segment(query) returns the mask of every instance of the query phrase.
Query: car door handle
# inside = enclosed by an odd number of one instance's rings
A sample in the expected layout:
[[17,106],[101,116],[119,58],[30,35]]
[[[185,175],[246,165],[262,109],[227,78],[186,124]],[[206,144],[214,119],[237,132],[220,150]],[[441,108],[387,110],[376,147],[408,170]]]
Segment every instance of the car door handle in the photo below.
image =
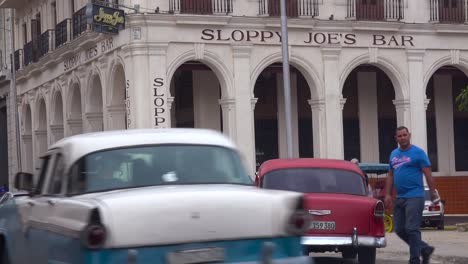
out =
[[56,201],[55,201],[51,199],[47,200],[47,203],[52,206],[56,204]]
[[27,204],[30,206],[35,206],[36,203],[32,201],[28,201]]

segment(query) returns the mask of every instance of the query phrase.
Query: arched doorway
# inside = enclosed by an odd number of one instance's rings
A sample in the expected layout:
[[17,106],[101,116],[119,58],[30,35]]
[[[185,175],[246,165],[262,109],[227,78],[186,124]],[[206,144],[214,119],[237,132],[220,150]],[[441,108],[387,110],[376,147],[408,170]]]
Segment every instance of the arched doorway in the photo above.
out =
[[171,108],[171,127],[178,127],[205,128],[218,131],[222,131],[222,114],[219,101],[221,97],[221,88],[220,83],[215,73],[206,65],[197,61],[190,61],[181,65],[175,72],[171,81],[171,95],[175,98]]
[[127,124],[126,111],[125,105],[126,101],[126,95],[125,97],[126,89],[126,79],[124,70],[123,65],[119,64],[115,66],[111,79],[109,89],[110,89],[108,98],[111,98],[108,100],[107,113],[108,111],[107,128],[110,130],[127,129],[129,124]]
[[428,154],[432,164],[433,171],[439,172],[443,176],[449,176],[459,172],[468,172],[468,163],[466,162],[468,154],[468,113],[459,110],[455,99],[460,93],[462,89],[468,86],[468,78],[462,71],[452,66],[446,66],[437,70],[432,76],[428,83],[426,93],[429,102],[427,110],[427,126]]
[[94,74],[91,78],[88,88],[88,101],[87,99],[88,104],[86,104],[87,108],[85,115],[87,122],[86,132],[96,132],[104,130],[103,119],[103,106],[102,91],[102,87],[100,77],[98,74]]
[[83,133],[82,103],[81,96],[80,88],[79,84],[76,83],[71,86],[68,106],[69,106],[68,110],[69,114],[67,116],[67,123],[69,132],[69,136],[75,135]]
[[344,156],[346,160],[357,158],[362,162],[377,162],[388,163],[389,156],[392,150],[397,146],[394,139],[394,134],[397,124],[396,110],[393,101],[395,98],[395,91],[392,83],[387,74],[375,66],[369,65],[362,65],[357,67],[350,73],[345,82],[343,89],[343,96],[346,100],[343,110]]
[[62,96],[60,91],[58,91],[54,94],[52,104],[53,105],[52,118],[50,127],[51,133],[51,145],[64,137],[64,127],[63,122],[64,118],[63,113],[63,103]]
[[[259,76],[256,81],[254,89],[254,96],[258,99],[254,109],[255,137],[256,163],[257,168],[265,161],[270,159],[287,157],[286,127],[284,105],[284,95],[282,71],[282,65],[279,63],[275,63],[266,68]],[[313,157],[312,113],[310,103],[311,96],[309,85],[300,71],[293,66],[290,66],[292,118],[293,128],[293,146],[294,156],[299,157]]]

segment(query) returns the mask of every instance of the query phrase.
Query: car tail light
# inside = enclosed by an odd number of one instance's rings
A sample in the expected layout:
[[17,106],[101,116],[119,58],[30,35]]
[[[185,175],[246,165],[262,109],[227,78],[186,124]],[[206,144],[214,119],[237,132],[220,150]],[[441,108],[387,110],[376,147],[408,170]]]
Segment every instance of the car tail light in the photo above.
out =
[[288,220],[287,227],[289,232],[294,235],[302,235],[309,229],[310,223],[310,216],[304,209],[304,196],[300,196],[297,200],[296,202],[295,209],[291,215]]
[[289,232],[295,235],[301,235],[305,233],[308,229],[310,223],[308,214],[304,211],[295,211],[290,217],[288,223],[288,228]]
[[378,200],[376,204],[374,210],[374,216],[383,218],[383,217],[385,213],[385,207],[382,201]]
[[82,235],[82,241],[85,246],[92,249],[96,249],[100,248],[104,245],[107,236],[105,228],[101,225],[90,225],[84,229]]
[[440,211],[440,205],[435,205],[433,206],[429,206],[429,211]]
[[105,228],[102,222],[99,210],[95,208],[91,210],[87,226],[82,230],[81,235],[81,240],[84,246],[93,249],[98,249],[103,247],[107,238],[107,233]]

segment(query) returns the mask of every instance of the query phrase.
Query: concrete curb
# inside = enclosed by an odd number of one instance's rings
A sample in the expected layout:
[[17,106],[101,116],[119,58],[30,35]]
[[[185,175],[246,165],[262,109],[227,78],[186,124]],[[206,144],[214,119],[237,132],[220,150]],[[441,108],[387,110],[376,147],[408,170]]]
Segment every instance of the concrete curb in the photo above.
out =
[[[447,256],[434,254],[431,258],[431,263],[438,264],[467,264],[468,262],[468,257],[458,256]],[[384,254],[378,254],[379,257],[386,259],[395,259],[395,256],[398,256],[398,259],[406,260],[410,258],[408,252],[394,251],[385,251],[385,253],[381,252]]]

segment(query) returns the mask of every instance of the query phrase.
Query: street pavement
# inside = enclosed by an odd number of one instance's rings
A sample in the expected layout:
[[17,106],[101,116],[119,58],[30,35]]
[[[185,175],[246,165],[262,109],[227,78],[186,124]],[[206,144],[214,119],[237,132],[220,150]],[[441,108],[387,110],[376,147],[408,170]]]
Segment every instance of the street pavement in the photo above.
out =
[[[455,230],[447,230],[441,231],[433,229],[423,229],[422,234],[423,240],[436,247],[436,249],[430,263],[437,264],[468,264],[468,232],[459,232]],[[398,238],[394,232],[387,234],[387,247],[382,249],[377,249],[377,264],[407,264],[409,259],[408,246]],[[324,253],[322,254],[314,254],[315,264],[357,264],[357,260],[343,260],[340,253]]]

